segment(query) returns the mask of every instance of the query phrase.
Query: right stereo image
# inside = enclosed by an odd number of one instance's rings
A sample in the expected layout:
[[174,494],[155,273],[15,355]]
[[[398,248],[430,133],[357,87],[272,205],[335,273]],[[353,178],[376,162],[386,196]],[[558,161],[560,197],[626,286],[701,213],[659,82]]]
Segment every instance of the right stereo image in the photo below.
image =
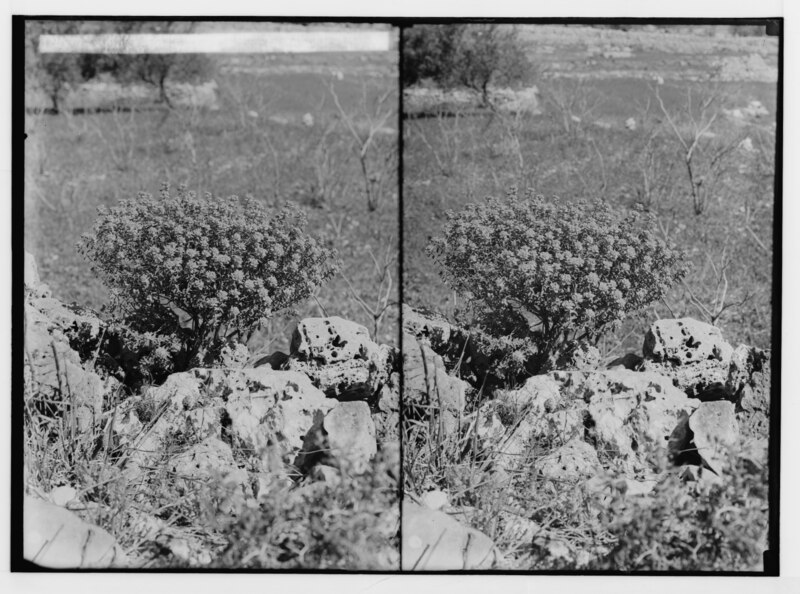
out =
[[402,458],[402,570],[407,571],[777,573],[777,476],[779,392],[780,216],[781,20],[700,24],[553,24],[487,23],[415,24],[402,30],[403,155]]

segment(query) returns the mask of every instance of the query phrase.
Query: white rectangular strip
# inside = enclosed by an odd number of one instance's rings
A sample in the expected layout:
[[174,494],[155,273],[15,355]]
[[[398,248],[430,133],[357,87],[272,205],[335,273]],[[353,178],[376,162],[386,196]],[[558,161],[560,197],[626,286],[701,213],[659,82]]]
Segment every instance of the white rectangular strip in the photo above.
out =
[[108,34],[86,35],[41,35],[39,41],[40,53],[89,53],[134,54],[148,53],[159,54],[188,53],[302,53],[325,52],[374,52],[389,51],[391,47],[390,31],[277,31],[273,32],[256,32],[177,34]]

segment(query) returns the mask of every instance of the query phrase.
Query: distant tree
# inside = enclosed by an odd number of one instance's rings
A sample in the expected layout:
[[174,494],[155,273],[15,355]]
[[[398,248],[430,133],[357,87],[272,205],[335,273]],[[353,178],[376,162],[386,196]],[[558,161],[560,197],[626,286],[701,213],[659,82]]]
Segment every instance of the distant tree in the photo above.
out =
[[91,57],[79,54],[59,53],[48,53],[42,54],[39,50],[40,36],[48,34],[59,35],[84,33],[85,23],[78,21],[41,21],[25,21],[25,35],[26,49],[25,53],[26,87],[38,89],[45,93],[50,100],[53,111],[57,113],[61,106],[64,92],[68,85],[83,82],[83,71],[88,68]]
[[109,54],[39,53],[40,36],[44,34],[68,35],[73,34],[106,33],[134,34],[141,33],[187,33],[192,31],[194,23],[188,22],[146,21],[42,21],[26,21],[26,84],[37,87],[49,97],[54,111],[59,112],[65,89],[71,84],[79,84],[106,72],[121,83],[144,82],[158,88],[160,101],[172,106],[166,90],[166,83],[173,80],[188,81],[199,80],[209,76],[212,70],[212,62],[207,56],[200,54]]
[[[167,81],[197,81],[208,77],[212,71],[212,62],[205,54],[146,54],[123,54],[111,56],[107,69],[121,82],[131,82],[140,81],[155,86],[159,92],[159,100],[172,107],[166,88]],[[160,33],[189,33],[194,29],[194,23],[182,22],[140,21],[142,22],[121,22],[117,32],[127,34]]]
[[460,25],[423,25],[410,28],[406,33],[403,52],[404,82],[407,86],[428,78],[445,88],[463,86],[480,93],[484,103],[489,104],[489,86],[500,84],[511,84],[523,81],[531,75],[532,67],[519,41],[517,29],[513,26],[492,24]]
[[452,69],[459,41],[467,25],[416,25],[404,31],[402,60],[403,66],[404,86],[410,86],[424,79],[431,79],[441,84],[447,79]]

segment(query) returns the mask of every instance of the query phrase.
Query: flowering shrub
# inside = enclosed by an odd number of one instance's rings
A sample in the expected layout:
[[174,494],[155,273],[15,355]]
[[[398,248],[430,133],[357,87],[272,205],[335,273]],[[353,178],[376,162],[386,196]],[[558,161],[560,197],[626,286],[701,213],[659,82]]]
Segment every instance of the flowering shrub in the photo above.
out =
[[564,204],[555,199],[551,203],[529,191],[522,199],[513,188],[505,200],[490,198],[482,205],[469,205],[462,213],[449,213],[443,236],[432,240],[427,252],[441,268],[445,282],[466,297],[474,307],[480,324],[490,335],[526,338],[534,343],[538,368],[568,345],[597,340],[602,333],[618,326],[626,316],[661,298],[670,285],[686,274],[680,254],[655,237],[650,229],[652,218],[638,210],[619,217],[603,202]]
[[135,332],[170,338],[157,344],[151,356],[160,361],[170,360],[176,370],[188,368],[202,350],[220,350],[228,336],[243,337],[275,313],[308,297],[314,289],[332,276],[337,268],[333,253],[304,232],[305,218],[299,210],[286,206],[273,216],[253,198],[212,198],[210,193],[201,198],[181,187],[173,197],[166,185],[157,199],[145,192],[110,209],[102,208],[92,233],[83,236],[78,248],[92,263],[92,268],[111,289],[112,306]]

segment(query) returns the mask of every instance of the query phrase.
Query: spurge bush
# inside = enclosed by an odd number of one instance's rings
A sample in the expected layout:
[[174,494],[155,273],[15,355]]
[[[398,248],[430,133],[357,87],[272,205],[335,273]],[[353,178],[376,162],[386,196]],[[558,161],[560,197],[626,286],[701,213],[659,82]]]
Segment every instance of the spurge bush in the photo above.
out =
[[141,192],[136,200],[126,200],[111,209],[101,208],[92,233],[83,236],[78,248],[92,263],[92,268],[110,288],[113,308],[129,328],[137,332],[170,338],[178,349],[170,356],[175,370],[185,369],[197,363],[197,355],[219,350],[229,336],[246,336],[275,313],[310,296],[314,289],[332,276],[336,269],[335,252],[324,247],[304,231],[305,219],[300,210],[286,206],[272,215],[253,198],[198,196],[182,187],[173,196],[165,185],[158,198]]
[[626,316],[661,298],[669,287],[686,273],[680,254],[653,235],[651,216],[636,209],[620,217],[604,202],[563,203],[556,199],[549,202],[529,191],[521,198],[513,188],[505,200],[489,198],[481,205],[470,205],[460,213],[448,212],[443,236],[432,240],[427,251],[441,268],[445,282],[463,295],[475,306],[479,319],[491,336],[525,339],[534,346],[536,366],[540,368],[560,354],[567,345],[596,341],[603,333],[618,326]]

